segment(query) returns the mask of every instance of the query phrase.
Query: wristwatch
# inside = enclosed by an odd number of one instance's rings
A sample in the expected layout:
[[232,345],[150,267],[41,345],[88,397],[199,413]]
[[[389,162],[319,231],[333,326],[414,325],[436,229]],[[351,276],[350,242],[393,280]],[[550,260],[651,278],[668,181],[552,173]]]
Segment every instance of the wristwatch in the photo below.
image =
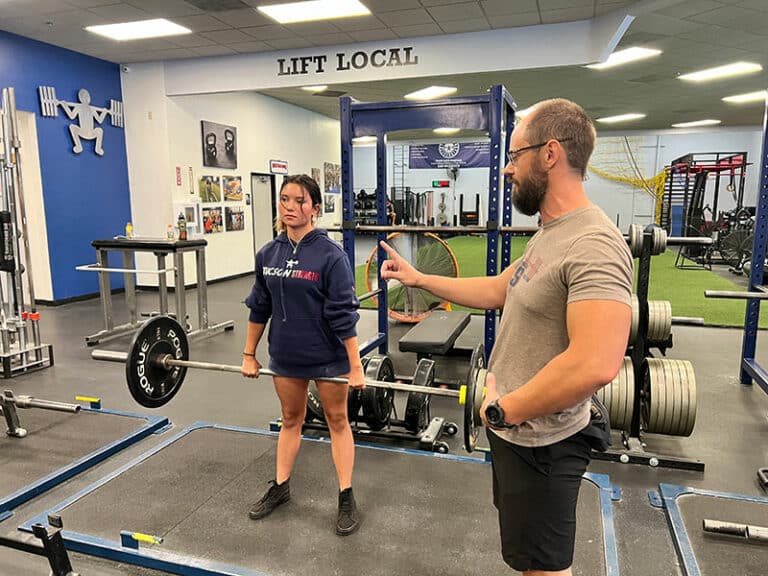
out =
[[515,428],[515,425],[507,423],[505,420],[505,414],[503,409],[499,404],[498,398],[487,405],[485,411],[485,417],[489,426],[496,429],[510,429]]

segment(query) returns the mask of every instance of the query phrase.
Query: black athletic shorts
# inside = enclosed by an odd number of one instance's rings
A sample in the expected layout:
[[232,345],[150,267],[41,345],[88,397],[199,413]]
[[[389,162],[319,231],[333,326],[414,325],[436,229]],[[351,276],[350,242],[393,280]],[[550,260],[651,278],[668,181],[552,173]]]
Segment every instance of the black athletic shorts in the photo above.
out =
[[565,570],[572,565],[576,527],[576,508],[581,479],[590,461],[590,447],[585,438],[579,433],[555,444],[543,447],[529,448],[509,443],[488,430],[487,435],[489,440],[492,458],[494,504],[498,510],[503,560],[516,571],[536,570],[547,571]]

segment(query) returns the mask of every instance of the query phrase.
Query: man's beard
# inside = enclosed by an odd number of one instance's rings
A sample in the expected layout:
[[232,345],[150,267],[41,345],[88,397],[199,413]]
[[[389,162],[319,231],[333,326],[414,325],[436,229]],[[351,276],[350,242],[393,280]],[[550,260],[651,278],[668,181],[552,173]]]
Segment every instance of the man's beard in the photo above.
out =
[[548,173],[541,169],[539,165],[535,163],[532,168],[531,172],[523,181],[517,181],[513,192],[512,201],[516,209],[523,214],[528,216],[532,216],[539,212],[541,204],[545,196],[548,186]]

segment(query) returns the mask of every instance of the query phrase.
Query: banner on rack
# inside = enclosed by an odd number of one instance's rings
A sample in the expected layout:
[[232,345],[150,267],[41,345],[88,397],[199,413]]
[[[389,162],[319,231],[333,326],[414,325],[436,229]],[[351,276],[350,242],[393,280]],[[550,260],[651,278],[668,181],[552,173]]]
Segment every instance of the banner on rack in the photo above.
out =
[[439,144],[411,145],[409,149],[409,169],[418,169],[450,168],[454,167],[463,168],[488,168],[490,164],[490,144],[486,142],[448,142]]

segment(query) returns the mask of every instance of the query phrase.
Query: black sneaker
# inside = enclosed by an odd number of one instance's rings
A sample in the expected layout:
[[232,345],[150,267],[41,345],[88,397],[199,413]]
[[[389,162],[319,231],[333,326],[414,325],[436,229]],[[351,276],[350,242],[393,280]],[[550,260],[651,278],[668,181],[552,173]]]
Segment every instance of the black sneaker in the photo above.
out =
[[345,536],[354,533],[360,526],[361,520],[352,491],[351,487],[344,490],[339,493],[339,504],[337,521],[336,526],[336,533],[340,536]]
[[290,500],[290,494],[289,479],[278,485],[275,480],[269,481],[270,487],[264,495],[249,511],[249,518],[253,520],[258,520],[268,515],[278,506]]

